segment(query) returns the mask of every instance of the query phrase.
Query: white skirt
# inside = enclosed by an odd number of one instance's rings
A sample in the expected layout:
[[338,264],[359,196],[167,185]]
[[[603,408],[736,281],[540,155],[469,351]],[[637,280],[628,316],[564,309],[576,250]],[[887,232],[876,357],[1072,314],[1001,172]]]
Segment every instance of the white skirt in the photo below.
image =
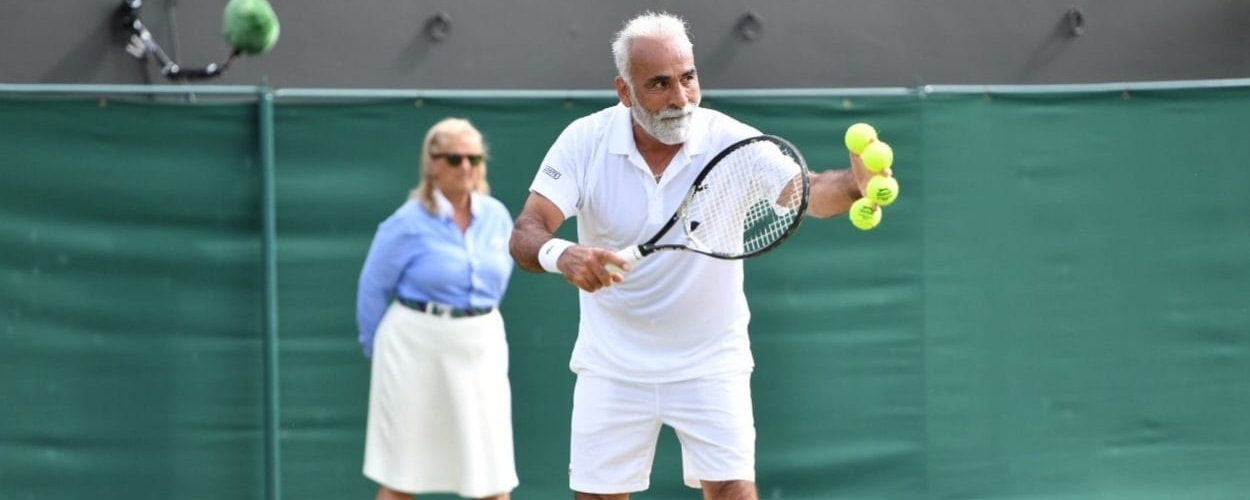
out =
[[447,318],[416,311],[394,302],[387,311],[376,332],[372,367],[363,475],[391,489],[408,493],[456,493],[463,497],[476,498],[511,492],[518,484],[514,460],[507,342],[502,318],[497,310],[481,317]]

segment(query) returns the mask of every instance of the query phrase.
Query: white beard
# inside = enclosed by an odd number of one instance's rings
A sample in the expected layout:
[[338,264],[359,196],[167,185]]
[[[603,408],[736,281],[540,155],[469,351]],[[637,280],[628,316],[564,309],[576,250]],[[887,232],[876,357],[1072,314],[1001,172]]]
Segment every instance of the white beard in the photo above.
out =
[[692,120],[692,114],[698,106],[698,102],[693,102],[681,109],[669,108],[653,113],[643,108],[631,91],[632,104],[631,109],[631,114],[636,122],[649,134],[664,144],[673,145],[684,143],[688,139]]

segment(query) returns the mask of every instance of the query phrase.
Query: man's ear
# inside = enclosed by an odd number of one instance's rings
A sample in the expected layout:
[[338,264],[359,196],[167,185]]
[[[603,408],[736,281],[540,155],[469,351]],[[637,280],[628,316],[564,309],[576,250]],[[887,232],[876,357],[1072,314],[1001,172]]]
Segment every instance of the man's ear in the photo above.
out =
[[632,107],[632,100],[630,97],[629,87],[625,79],[618,75],[615,79],[615,83],[616,89],[620,103],[627,107]]

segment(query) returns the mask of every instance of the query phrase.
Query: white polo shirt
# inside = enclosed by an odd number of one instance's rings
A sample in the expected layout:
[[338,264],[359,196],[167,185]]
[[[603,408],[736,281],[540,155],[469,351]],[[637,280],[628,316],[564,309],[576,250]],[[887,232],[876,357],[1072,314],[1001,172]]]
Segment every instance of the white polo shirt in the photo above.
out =
[[[742,261],[726,261],[684,251],[660,251],[634,264],[622,283],[591,293],[580,291],[580,327],[569,368],[633,382],[662,383],[754,368],[747,331],[750,315],[743,287]],[[580,244],[617,250],[647,241],[669,219],[699,172],[719,150],[759,131],[722,113],[702,107],[695,110],[689,138],[671,162],[658,185],[634,143],[629,109],[619,104],[574,121],[560,135],[543,160],[530,189],[553,201],[567,218],[576,216]],[[660,242],[681,240],[667,237]]]

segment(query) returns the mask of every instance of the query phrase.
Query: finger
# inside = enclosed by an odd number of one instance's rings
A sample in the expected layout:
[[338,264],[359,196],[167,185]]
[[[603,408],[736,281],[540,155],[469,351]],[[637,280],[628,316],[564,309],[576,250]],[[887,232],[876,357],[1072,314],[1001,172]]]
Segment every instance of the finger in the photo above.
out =
[[609,279],[608,284],[623,282],[625,272],[629,271],[631,268],[630,262],[622,257],[616,252],[605,251],[596,255],[600,263],[607,274]]
[[599,283],[602,287],[607,287],[619,281],[614,278],[619,275],[619,272],[612,272],[604,265],[595,266],[594,273],[595,277],[598,279]]
[[848,154],[852,167],[866,171],[867,169],[864,165],[861,156],[853,153]]
[[592,293],[598,290],[601,286],[596,280],[590,279],[582,280],[578,283],[572,283],[576,286],[581,289]]
[[[597,276],[599,267],[596,249],[586,247],[574,246],[561,258],[569,260],[567,277],[568,281],[578,287],[589,292],[593,292],[600,287],[601,278]],[[577,253],[572,253],[575,248]]]
[[611,284],[612,282],[611,274],[598,259],[596,254],[596,256],[589,258],[579,265],[579,269],[577,274],[582,284],[582,288],[588,291],[593,291]]
[[590,288],[584,280],[575,279],[572,277],[566,276],[566,282],[578,288],[589,292],[593,292],[594,290]]
[[620,267],[614,264],[609,263],[604,265],[605,270],[608,274],[612,283],[618,283],[624,280],[624,270]]
[[608,274],[608,283],[604,286],[610,286],[614,284],[620,283],[624,281],[624,274],[622,270],[610,264],[604,267]]
[[610,258],[604,259],[608,261],[603,264],[608,273],[615,275],[618,275],[630,270],[632,266],[625,260],[614,254],[609,254]]

